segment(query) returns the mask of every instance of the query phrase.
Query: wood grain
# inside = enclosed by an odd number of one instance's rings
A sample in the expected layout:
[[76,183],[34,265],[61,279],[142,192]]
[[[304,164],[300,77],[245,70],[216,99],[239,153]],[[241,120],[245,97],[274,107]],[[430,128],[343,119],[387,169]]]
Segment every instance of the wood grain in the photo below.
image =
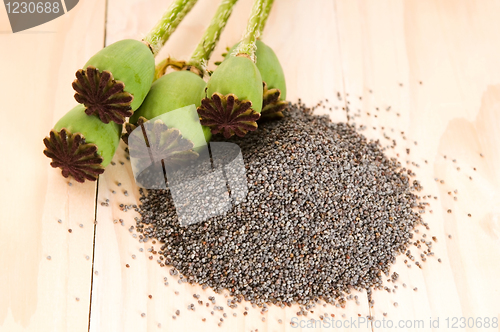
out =
[[[400,274],[396,283],[386,282],[395,292],[375,291],[371,309],[365,294],[359,294],[360,306],[349,300],[346,308],[322,307],[306,319],[329,313],[342,320],[373,315],[374,323],[344,330],[385,331],[380,320],[423,322],[425,328],[398,327],[397,331],[446,331],[446,317],[500,317],[498,277],[500,273],[500,149],[500,39],[500,1],[452,0],[332,0],[276,0],[262,39],[275,50],[286,72],[289,101],[301,101],[338,121],[346,121],[346,109],[350,124],[363,125],[364,136],[380,140],[390,156],[397,156],[404,166],[415,172],[430,205],[423,217],[430,229],[420,226],[417,239],[437,237],[432,249],[435,257],[428,257],[422,268],[404,263],[406,256],[401,255],[391,271]],[[0,331],[160,331],[165,330],[286,331],[299,308],[280,309],[273,307],[264,315],[244,302],[235,311],[227,308],[225,295],[178,282],[148,249],[159,244],[140,243],[131,229],[138,214],[132,209],[125,213],[119,204],[138,205],[139,194],[122,146],[99,183],[69,184],[42,154],[42,141],[58,118],[75,105],[71,84],[75,70],[104,45],[125,38],[142,38],[171,2],[164,0],[107,0],[84,0],[69,13],[44,25],[11,35],[4,7],[0,5],[0,46],[2,115],[7,125],[0,132],[1,150],[8,157],[0,164],[2,217],[0,221]],[[216,9],[219,0],[200,0],[158,56],[158,61],[169,55],[181,59],[188,58]],[[212,59],[220,61],[223,50],[237,42],[244,29],[252,0],[239,0]],[[205,303],[212,294],[229,315],[220,328],[217,324],[223,313],[198,305],[191,295],[197,293]],[[440,320],[440,328],[429,327],[430,318]],[[196,312],[187,312],[188,304],[195,303]],[[412,254],[421,262],[419,251],[412,247]],[[453,331],[477,331],[477,328],[458,328]],[[242,315],[245,306],[249,307],[247,317]],[[177,308],[182,313],[173,320]],[[393,138],[398,145],[390,149]]]
[[[69,186],[58,170],[51,168],[47,159],[42,152],[44,147],[42,141],[58,118],[75,105],[71,84],[75,72],[91,55],[102,47],[104,34],[104,3],[99,0],[84,1],[68,14],[48,23],[17,34],[0,34],[0,61],[1,65],[0,96],[2,103],[2,118],[5,124],[0,133],[1,148],[4,158],[0,166],[2,189],[0,193],[2,212],[0,227],[2,249],[0,253],[0,330],[8,332],[21,331],[87,331],[88,327],[94,227],[96,183]],[[0,11],[5,11],[2,4]]]

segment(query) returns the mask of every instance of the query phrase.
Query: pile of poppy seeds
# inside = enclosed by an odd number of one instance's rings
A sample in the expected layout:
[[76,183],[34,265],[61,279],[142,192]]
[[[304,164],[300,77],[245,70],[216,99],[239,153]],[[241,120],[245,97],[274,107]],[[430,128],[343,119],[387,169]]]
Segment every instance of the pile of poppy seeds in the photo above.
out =
[[[419,214],[424,213],[424,205],[418,202],[416,192],[421,189],[420,184],[410,178],[411,171],[405,169],[397,160],[386,157],[379,143],[368,140],[351,125],[344,123],[332,123],[327,116],[313,115],[311,110],[300,105],[289,105],[282,120],[259,124],[258,131],[230,140],[241,148],[248,182],[248,193],[245,199],[226,213],[189,226],[180,226],[169,190],[150,190],[142,192],[140,211],[137,227],[142,243],[154,238],[163,245],[158,252],[160,264],[174,267],[180,274],[183,281],[208,286],[218,292],[228,289],[232,304],[245,300],[260,306],[271,303],[282,307],[296,303],[303,306],[322,300],[330,304],[343,305],[352,289],[369,291],[382,288],[383,279],[399,254],[405,254],[413,260],[408,248],[416,225],[424,224]],[[430,254],[430,243],[425,243]]]

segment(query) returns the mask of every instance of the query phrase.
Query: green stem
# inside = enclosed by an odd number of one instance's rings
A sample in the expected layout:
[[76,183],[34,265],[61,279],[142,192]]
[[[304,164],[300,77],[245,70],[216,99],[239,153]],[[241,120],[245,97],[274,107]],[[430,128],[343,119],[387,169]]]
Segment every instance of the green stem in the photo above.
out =
[[191,66],[194,66],[203,72],[207,62],[209,59],[232,12],[234,6],[237,0],[222,0],[209,26],[206,30],[203,36],[187,64]]
[[261,14],[261,18],[259,26],[259,36],[263,34],[262,33],[263,31],[273,4],[274,0],[265,0],[265,5],[264,3],[263,9]]
[[174,0],[168,9],[156,25],[143,39],[144,42],[147,42],[152,50],[154,56],[156,56],[159,51],[175,30],[184,17],[186,16],[198,0]]
[[235,55],[240,54],[246,54],[255,62],[256,41],[259,36],[259,29],[261,18],[261,13],[263,9],[264,0],[254,0],[254,4],[252,10],[251,15],[247,24],[246,30],[243,38],[236,49],[233,54]]

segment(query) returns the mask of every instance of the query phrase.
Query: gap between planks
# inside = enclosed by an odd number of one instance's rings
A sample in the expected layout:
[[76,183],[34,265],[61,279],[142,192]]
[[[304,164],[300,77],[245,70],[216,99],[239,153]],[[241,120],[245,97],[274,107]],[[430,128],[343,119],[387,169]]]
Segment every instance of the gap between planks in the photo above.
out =
[[[98,197],[99,189],[99,176],[96,182],[95,197],[94,224],[93,240],[92,251],[92,262],[91,275],[90,290],[89,305],[88,328],[88,332],[90,332],[91,325],[92,309],[92,298],[93,292],[94,272],[95,250],[97,226]],[[108,8],[109,4],[108,0],[105,0],[104,13],[104,28],[103,49],[106,45],[107,29],[107,24]]]

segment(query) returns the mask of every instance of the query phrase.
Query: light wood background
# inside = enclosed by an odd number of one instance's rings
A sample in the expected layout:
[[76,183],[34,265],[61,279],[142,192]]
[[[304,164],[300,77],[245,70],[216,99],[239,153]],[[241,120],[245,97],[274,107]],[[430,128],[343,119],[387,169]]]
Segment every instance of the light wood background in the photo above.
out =
[[[432,1],[276,0],[263,39],[277,52],[286,73],[289,99],[313,106],[323,101],[316,111],[330,114],[333,120],[367,126],[363,133],[387,146],[395,138],[397,146],[386,151],[416,173],[424,188],[422,195],[432,195],[424,218],[431,230],[418,230],[438,240],[422,269],[406,266],[402,255],[391,271],[399,273],[396,292],[374,291],[372,308],[365,293],[358,293],[359,305],[349,300],[346,308],[316,307],[306,320],[327,313],[342,321],[373,315],[375,323],[336,330],[355,331],[386,331],[380,320],[406,321],[423,320],[425,328],[396,328],[400,331],[447,331],[447,317],[499,318],[500,308],[500,105],[500,1]],[[139,195],[122,148],[97,183],[69,184],[42,154],[42,141],[58,118],[75,105],[71,84],[76,70],[102,46],[124,38],[142,38],[171,0],[82,0],[71,12],[53,21],[18,34],[11,34],[4,7],[0,6],[0,101],[4,126],[0,132],[0,146],[2,152],[0,202],[0,331],[199,331],[278,331],[293,330],[289,324],[299,308],[272,308],[264,315],[244,302],[235,310],[228,309],[224,295],[214,295],[228,314],[221,327],[216,326],[223,313],[198,305],[192,294],[200,294],[204,304],[213,292],[179,282],[148,253],[151,243],[142,244],[129,230],[137,214],[133,210],[121,211],[119,204],[138,204]],[[200,0],[157,58],[169,55],[185,60],[191,53],[217,6],[219,0]],[[212,60],[219,60],[224,48],[235,43],[243,31],[252,0],[239,0]],[[429,318],[440,320],[439,328],[430,328]],[[473,327],[448,330],[459,331],[479,331]],[[187,312],[188,304],[195,303],[196,312]],[[175,319],[171,318],[177,308],[182,313]],[[249,307],[247,317],[242,315],[245,306]]]

